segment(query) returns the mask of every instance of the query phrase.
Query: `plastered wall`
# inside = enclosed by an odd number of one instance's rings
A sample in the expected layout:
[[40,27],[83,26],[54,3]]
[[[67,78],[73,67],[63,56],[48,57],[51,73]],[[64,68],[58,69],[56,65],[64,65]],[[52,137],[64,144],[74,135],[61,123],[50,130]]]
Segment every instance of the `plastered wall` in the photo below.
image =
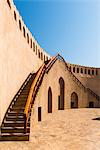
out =
[[[79,83],[77,83],[66,68],[66,67],[63,61],[58,59],[49,71],[44,77],[42,83],[41,87],[40,87],[37,95],[35,101],[32,111],[31,120],[31,127],[32,131],[31,134],[34,134],[33,129],[34,131],[34,126],[37,126],[39,122],[38,121],[38,107],[41,107],[42,111],[42,121],[46,120],[46,119],[49,115],[53,115],[54,112],[58,111],[58,96],[60,93],[59,83],[59,79],[61,76],[64,80],[65,85],[65,89],[64,94],[65,92],[64,99],[64,109],[70,109],[71,107],[71,95],[73,92],[77,93],[78,97],[78,108],[84,108],[89,107],[89,102],[92,101],[94,102],[94,106],[96,107],[98,106],[98,102],[95,97],[94,97],[85,90],[84,89]],[[52,114],[49,114],[48,111],[48,91],[49,87],[51,87],[52,93]],[[59,111],[61,111],[60,109]]]
[[100,68],[96,68],[83,66],[71,64],[68,64],[68,66],[69,66],[71,70],[78,79],[82,82],[84,86],[89,88],[93,91],[98,95],[100,96]]
[[[14,96],[17,92],[20,87],[29,74],[29,73],[34,72],[36,72],[44,60],[44,55],[45,57],[45,61],[47,58],[48,60],[50,56],[41,48],[40,47],[25,25],[17,10],[16,11],[16,7],[13,5],[13,1],[9,0],[11,8],[9,6],[7,2],[7,0],[0,0],[0,125],[2,121],[5,113],[8,107]],[[19,19],[21,22],[21,29],[23,29],[23,25],[25,28],[25,33],[29,35],[29,44],[27,41],[27,37],[28,36],[24,37],[23,32],[24,31],[19,29]],[[32,38],[32,45],[34,40],[35,46],[34,50],[33,48],[33,44],[31,47],[31,43],[30,41]],[[14,12],[15,10],[17,19],[15,20],[14,16]],[[41,54],[42,52],[42,56]]]

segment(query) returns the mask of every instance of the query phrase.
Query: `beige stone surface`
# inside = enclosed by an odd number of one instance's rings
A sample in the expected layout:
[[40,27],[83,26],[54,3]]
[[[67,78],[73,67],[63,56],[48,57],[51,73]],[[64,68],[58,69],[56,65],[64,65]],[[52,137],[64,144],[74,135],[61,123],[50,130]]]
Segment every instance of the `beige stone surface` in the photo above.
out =
[[[96,94],[100,96],[100,68],[91,67],[83,66],[79,65],[71,64],[68,63],[68,66],[71,67],[71,70],[74,74],[83,84],[85,86],[89,88],[95,92]],[[79,73],[77,73],[77,67],[79,69]],[[88,74],[88,70],[90,70],[90,75]],[[93,76],[92,71],[94,71],[94,75]],[[81,68],[83,72],[81,74]],[[86,69],[86,74],[85,72]],[[96,73],[97,70],[97,75]]]
[[[28,29],[24,23],[21,16],[20,17],[19,13],[13,3],[13,0],[9,0],[9,1],[11,5],[11,10],[7,2],[7,0],[0,0],[0,125],[7,109],[10,103],[17,92],[27,77],[31,72],[36,72],[42,64],[44,60],[45,59],[41,60],[39,57],[39,55],[38,51],[42,52],[44,58],[44,55],[49,57],[49,55],[41,48]],[[33,49],[33,45],[31,49],[31,43],[30,41],[32,37],[32,46],[34,41],[35,45],[35,52]],[[15,21],[14,16],[14,12],[15,10],[17,19]],[[25,33],[26,37],[24,37],[23,32],[23,26],[25,29]],[[29,43],[28,45],[27,38],[27,32],[29,36]],[[20,31],[19,24],[19,19],[21,22],[21,29]],[[37,55],[36,52],[36,45],[37,47]]]
[[70,109],[71,107],[71,95],[73,92],[77,93],[78,97],[78,108],[85,108],[89,106],[89,101],[93,101],[94,102],[94,106],[97,107],[99,101],[92,95],[86,91],[84,89],[78,82],[74,79],[66,68],[65,63],[61,60],[57,60],[48,73],[44,76],[43,80],[36,97],[35,100],[33,107],[32,116],[34,120],[34,124],[37,124],[38,122],[38,107],[41,107],[41,116],[43,121],[47,119],[48,115],[48,91],[49,87],[51,87],[52,93],[52,111],[53,113],[58,111],[58,97],[60,94],[59,78],[62,77],[64,81],[65,85],[64,94],[64,108],[66,109]]
[[93,118],[100,117],[100,109],[87,109],[81,108],[83,109],[68,109],[63,111],[61,110],[55,113],[51,114],[49,114],[47,120],[39,123],[38,125],[32,128],[31,129],[32,134],[29,142],[0,142],[0,150],[46,150],[100,150],[100,121],[94,120],[92,120]]

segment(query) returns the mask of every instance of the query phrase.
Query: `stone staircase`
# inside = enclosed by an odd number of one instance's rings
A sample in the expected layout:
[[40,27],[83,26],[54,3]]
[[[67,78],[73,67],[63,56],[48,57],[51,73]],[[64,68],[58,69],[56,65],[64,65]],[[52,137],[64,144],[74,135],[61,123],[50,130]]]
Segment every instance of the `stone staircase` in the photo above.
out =
[[50,69],[56,61],[58,59],[59,59],[63,60],[71,76],[74,80],[79,86],[93,95],[98,100],[100,100],[100,97],[97,95],[91,90],[85,87],[84,86],[74,75],[69,69],[66,62],[65,61],[59,54],[57,56],[53,57],[48,61],[43,64],[40,68],[37,73],[31,74],[29,75],[17,93],[10,104],[6,113],[4,119],[2,123],[1,130],[0,141],[27,141],[29,140],[30,126],[30,120],[31,110],[32,106],[34,103],[35,98],[43,79],[45,73],[48,73]]
[[31,74],[28,79],[23,85],[17,94],[12,101],[5,115],[4,119],[2,123],[1,130],[0,141],[25,141],[29,140],[30,124],[30,118],[29,118],[27,127],[27,131],[28,132],[24,133],[24,117],[23,115],[25,106],[29,92],[31,85],[36,75],[37,74]]
[[[46,66],[49,62],[50,60],[47,61],[46,60],[42,66],[41,66],[37,72],[33,74],[29,74],[29,75],[13,99],[7,110],[5,115],[1,126],[0,141],[27,141],[29,140],[30,128],[30,118],[32,105],[34,104],[34,101],[37,93],[42,82],[43,77],[45,72]],[[30,93],[32,94],[31,97],[31,99],[29,99],[30,97]],[[31,88],[34,87],[33,89]]]

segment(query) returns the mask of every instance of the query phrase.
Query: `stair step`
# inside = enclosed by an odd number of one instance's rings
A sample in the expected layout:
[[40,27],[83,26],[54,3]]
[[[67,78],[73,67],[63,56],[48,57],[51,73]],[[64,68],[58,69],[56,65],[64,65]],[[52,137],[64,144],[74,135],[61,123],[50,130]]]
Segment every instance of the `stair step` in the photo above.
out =
[[23,116],[19,117],[13,116],[7,116],[6,119],[6,121],[24,121],[24,120]]
[[17,112],[19,113],[15,112],[12,111],[8,113],[8,116],[23,116],[23,113],[21,112]]
[[[2,124],[6,127],[16,127],[14,126],[19,127],[25,126],[24,125],[24,119],[23,121],[19,121],[15,120],[17,121],[4,121],[4,124]],[[27,125],[29,126],[30,125],[29,121]]]
[[31,86],[32,82],[31,82],[25,86],[24,89],[29,89]]
[[18,104],[24,104],[25,103],[27,99],[23,98],[25,99],[21,98],[23,99],[19,99],[16,101],[15,102],[13,105]]
[[22,92],[24,91],[27,92],[29,91],[30,87],[25,87]]
[[[6,116],[6,121],[24,121],[24,120],[23,116],[16,116],[18,117],[14,116]],[[30,121],[30,116],[28,120]]]
[[6,121],[6,123],[5,121],[3,125],[6,127],[20,127],[24,126],[24,122],[22,121]]
[[[1,129],[1,133],[24,133],[24,127],[2,127]],[[27,127],[27,133],[31,132],[30,131],[30,127]]]
[[18,100],[20,101],[16,101],[14,105],[19,104],[25,104],[26,100],[22,101]]
[[13,134],[9,134],[5,133],[7,134],[2,134],[0,137],[0,141],[29,141],[29,133],[25,134],[21,134],[23,133],[19,134],[19,133]]
[[25,91],[29,91],[30,87],[24,87],[22,91],[22,92]]
[[18,98],[17,101],[16,100],[14,104],[22,103],[20,104],[22,104],[26,102],[27,98]]
[[28,94],[29,92],[29,90],[27,91],[24,90],[22,93],[24,94]]
[[20,109],[24,110],[24,107],[20,107],[22,106],[18,107],[17,107],[14,105],[9,109]]
[[17,108],[19,107],[15,108],[10,108],[10,111],[19,112],[17,111],[24,112],[24,109],[20,108],[22,107]]
[[[18,99],[14,102],[18,102],[18,101],[22,102],[28,98],[26,97],[18,97]],[[27,95],[28,95],[28,94],[27,93]]]
[[28,126],[27,128],[27,132],[28,133],[24,134],[24,117],[23,117],[25,106],[27,99],[31,86],[32,83],[36,75],[37,74],[33,74],[30,79],[29,79],[24,87],[16,99],[14,100],[13,101],[4,120],[4,123],[2,124],[1,131],[2,134],[0,136],[0,141],[27,141],[29,140],[30,124],[30,119],[29,117],[29,121],[27,125]]
[[26,96],[27,96],[27,93],[23,93],[22,91],[21,95]]
[[12,107],[21,107],[19,108],[25,107],[26,101],[22,102],[18,102],[20,103],[16,102],[13,106],[12,104]]
[[21,94],[19,97],[20,99],[23,98],[27,98],[28,94],[24,95],[25,94]]
[[26,102],[23,104],[16,104],[12,106],[14,107],[25,107]]

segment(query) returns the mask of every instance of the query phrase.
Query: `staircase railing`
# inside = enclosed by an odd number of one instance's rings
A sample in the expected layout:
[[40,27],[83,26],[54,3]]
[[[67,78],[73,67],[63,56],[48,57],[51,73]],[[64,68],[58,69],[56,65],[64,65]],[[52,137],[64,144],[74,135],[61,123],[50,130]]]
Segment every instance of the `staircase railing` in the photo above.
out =
[[58,53],[56,56],[51,58],[50,62],[46,65],[46,72],[48,72],[52,66],[58,58]]
[[9,105],[9,106],[6,112],[3,120],[2,123],[3,125],[4,120],[9,109],[12,103],[18,98],[22,91],[25,86],[31,77],[32,75],[32,73],[30,73],[25,80],[16,94],[13,98],[10,104]]
[[66,66],[66,67],[70,73],[77,83],[78,83],[85,89],[83,90],[87,90],[89,92],[98,99],[100,99],[100,97],[91,90],[90,89],[85,87],[76,77],[71,71],[68,66],[66,62],[63,58],[63,57],[58,54],[56,56],[51,58],[51,59],[47,65],[45,63],[42,65],[37,73],[37,74],[31,86],[29,94],[27,100],[25,107],[24,114],[24,133],[28,132],[27,131],[27,125],[31,110],[32,104],[34,103],[35,97],[37,93],[39,87],[41,83],[43,77],[46,71],[47,74],[48,72],[52,66],[58,58],[63,60]]
[[45,62],[40,68],[38,71],[36,76],[35,79],[34,79],[30,89],[29,93],[25,107],[24,114],[24,133],[28,132],[27,131],[27,126],[31,110],[32,104],[34,103],[35,97],[37,93],[39,87],[41,83],[46,70],[47,69],[48,69],[50,65],[51,67],[57,58],[57,56],[53,57],[52,57],[46,66]]
[[31,110],[32,104],[34,103],[35,97],[37,93],[39,87],[41,83],[43,76],[45,72],[46,65],[44,64],[40,67],[39,71],[38,71],[36,76],[35,79],[34,79],[30,89],[29,93],[25,107],[24,114],[24,133],[28,132],[27,131],[27,125],[29,118]]

